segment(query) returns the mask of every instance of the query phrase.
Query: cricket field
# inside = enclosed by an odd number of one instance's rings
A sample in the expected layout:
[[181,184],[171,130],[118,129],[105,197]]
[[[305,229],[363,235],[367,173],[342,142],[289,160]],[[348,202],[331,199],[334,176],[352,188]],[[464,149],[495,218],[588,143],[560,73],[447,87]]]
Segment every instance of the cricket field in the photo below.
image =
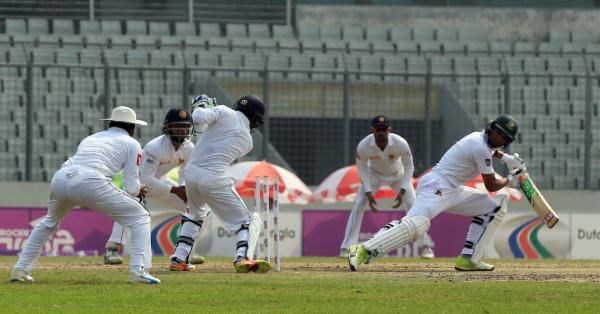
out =
[[550,313],[558,312],[583,313],[600,313],[600,261],[573,261],[489,260],[497,269],[491,272],[458,272],[453,269],[453,259],[436,259],[429,261],[415,259],[383,258],[354,272],[349,271],[346,260],[341,258],[283,258],[282,272],[239,274],[235,273],[230,258],[210,258],[194,272],[171,272],[166,269],[168,257],[156,257],[152,274],[163,280],[161,285],[128,284],[127,279],[128,267],[124,265],[113,266],[103,265],[101,257],[42,257],[33,273],[35,284],[9,283],[9,272],[17,257],[0,257],[0,304],[2,313],[60,312],[149,313],[214,313],[227,312],[362,313]]

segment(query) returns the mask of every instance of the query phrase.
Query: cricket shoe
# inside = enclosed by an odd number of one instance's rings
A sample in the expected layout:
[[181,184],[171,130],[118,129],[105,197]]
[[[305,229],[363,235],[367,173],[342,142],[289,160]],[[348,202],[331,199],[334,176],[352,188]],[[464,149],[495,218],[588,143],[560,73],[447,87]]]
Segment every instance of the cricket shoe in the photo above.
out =
[[30,274],[25,271],[21,269],[15,268],[12,269],[10,276],[10,281],[13,282],[20,282],[31,283],[35,280],[34,279]]
[[188,259],[189,264],[192,264],[197,265],[202,264],[206,262],[206,258],[203,256],[202,256],[195,254],[191,254]]
[[348,258],[349,250],[345,248],[344,248],[340,250],[340,254],[339,257],[342,258]]
[[420,248],[420,257],[423,259],[432,259],[435,257],[433,249],[429,246],[424,246]]
[[106,249],[104,256],[104,264],[114,265],[121,264],[123,263],[124,259],[118,254],[117,250],[110,249]]
[[175,257],[171,259],[171,263],[169,267],[170,272],[171,271],[191,271],[196,270],[196,266],[195,266],[190,263],[189,264],[184,262]]
[[235,262],[234,265],[237,273],[246,273],[250,272],[261,273],[266,273],[271,269],[271,265],[267,261],[261,260],[254,260],[242,259],[242,260]]
[[369,262],[369,256],[368,252],[364,247],[363,245],[359,244],[355,245],[353,245],[349,247],[348,262],[351,270],[353,271],[357,271],[360,265],[364,263],[366,263],[365,264]]
[[456,258],[455,266],[455,270],[462,271],[490,271],[494,270],[494,266],[481,261],[477,262],[474,262],[470,260],[470,258],[461,255]]
[[130,272],[130,276],[129,281],[131,283],[136,283],[155,284],[159,284],[161,283],[160,279],[157,278],[149,274],[147,270],[144,270],[146,269],[135,272]]

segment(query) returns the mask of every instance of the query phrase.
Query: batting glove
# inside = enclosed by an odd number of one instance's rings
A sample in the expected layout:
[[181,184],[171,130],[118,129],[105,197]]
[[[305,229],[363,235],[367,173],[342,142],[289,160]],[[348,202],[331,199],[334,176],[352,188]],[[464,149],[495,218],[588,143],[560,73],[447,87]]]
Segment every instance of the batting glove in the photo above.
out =
[[525,165],[524,160],[520,157],[518,153],[516,153],[512,155],[505,154],[504,153],[501,159],[507,166],[511,172],[515,170],[516,169],[525,169]]
[[203,94],[198,96],[193,100],[191,105],[192,111],[198,108],[211,108],[217,106],[217,103],[216,98],[211,98],[205,94]]
[[508,187],[518,189],[520,186],[519,180],[517,175],[512,175],[512,174],[507,177],[508,179],[509,180],[507,185]]

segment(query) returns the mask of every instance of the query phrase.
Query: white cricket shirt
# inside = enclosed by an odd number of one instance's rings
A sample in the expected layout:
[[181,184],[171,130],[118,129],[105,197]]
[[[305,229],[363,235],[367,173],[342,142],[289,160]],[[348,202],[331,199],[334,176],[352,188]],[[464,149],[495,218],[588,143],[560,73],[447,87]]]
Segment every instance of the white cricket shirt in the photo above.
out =
[[155,138],[146,144],[142,152],[142,161],[140,167],[140,179],[142,184],[146,185],[151,193],[156,194],[169,194],[173,185],[163,181],[163,177],[172,169],[179,166],[179,185],[183,184],[184,181],[182,173],[183,169],[188,161],[195,145],[190,141],[186,139],[180,146],[178,150],[175,149],[168,136],[164,134]]
[[204,184],[212,186],[218,186],[228,184],[229,180],[226,172],[229,167],[235,160],[248,154],[253,149],[253,144],[249,126],[249,120],[240,112],[223,105],[210,108],[199,108],[195,109],[192,115],[194,122],[200,125],[206,125],[206,130],[198,139],[187,166],[186,167],[186,172],[199,176],[199,180],[204,180]]
[[414,171],[414,167],[410,148],[406,140],[397,134],[388,133],[388,143],[383,151],[377,146],[374,135],[370,134],[360,141],[357,147],[356,158],[356,162],[360,178],[366,192],[372,192],[369,174],[378,176],[385,181],[390,182],[400,180],[402,188],[407,189],[411,183],[411,179]]
[[141,187],[138,173],[141,156],[141,147],[138,141],[130,136],[125,130],[117,127],[112,127],[108,129],[91,135],[83,139],[79,145],[75,154],[64,163],[63,167],[74,165],[93,169],[109,178],[111,181],[117,172],[123,170],[123,186],[126,192],[131,195],[137,196]]
[[456,143],[445,153],[441,159],[433,169],[432,172],[438,174],[453,187],[458,187],[471,180],[481,174],[489,174],[494,173],[492,156],[493,150],[488,145],[485,140],[486,134],[483,131],[479,132],[474,132],[464,137]]

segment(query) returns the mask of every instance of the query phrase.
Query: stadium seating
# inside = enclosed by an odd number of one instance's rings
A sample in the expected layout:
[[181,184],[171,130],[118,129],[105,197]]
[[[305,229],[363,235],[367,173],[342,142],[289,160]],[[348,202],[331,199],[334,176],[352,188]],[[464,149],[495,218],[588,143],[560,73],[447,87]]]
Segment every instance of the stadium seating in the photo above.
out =
[[[349,79],[356,84],[399,84],[413,86],[423,85],[425,75],[431,71],[434,84],[448,86],[477,126],[504,109],[507,93],[513,115],[517,116],[522,132],[513,149],[523,151],[531,163],[543,166],[545,172],[540,182],[554,188],[582,188],[584,148],[585,75],[600,73],[600,47],[587,32],[549,31],[549,42],[511,42],[486,38],[476,29],[369,26],[298,25],[297,35],[292,27],[284,25],[225,23],[203,23],[105,20],[97,21],[76,21],[65,19],[10,19],[6,20],[6,34],[0,34],[0,103],[23,107],[26,101],[26,65],[28,61],[37,67],[34,72],[34,105],[46,108],[34,115],[34,132],[46,141],[35,140],[34,149],[39,167],[34,173],[34,180],[48,179],[48,170],[54,168],[83,136],[101,128],[100,119],[106,72],[110,74],[110,105],[129,105],[140,110],[140,114],[155,122],[161,120],[165,108],[181,103],[184,82],[182,69],[184,65],[191,67],[192,80],[210,79],[247,82],[261,79],[265,64],[271,72],[269,78],[272,82],[287,81],[300,84],[319,83],[339,83],[343,78],[343,71],[350,71]],[[0,151],[11,153],[0,160],[0,178],[22,178],[23,166],[22,159],[25,118],[19,111],[1,108],[0,118],[10,122],[1,126]],[[597,120],[600,95],[598,79],[592,83],[593,117]],[[146,130],[137,135],[144,141],[157,134],[157,130]],[[593,144],[592,165],[600,162],[598,144]],[[59,109],[66,106],[73,115],[62,114]],[[596,173],[592,181],[599,185],[600,175]],[[120,68],[105,71],[104,65]]]

